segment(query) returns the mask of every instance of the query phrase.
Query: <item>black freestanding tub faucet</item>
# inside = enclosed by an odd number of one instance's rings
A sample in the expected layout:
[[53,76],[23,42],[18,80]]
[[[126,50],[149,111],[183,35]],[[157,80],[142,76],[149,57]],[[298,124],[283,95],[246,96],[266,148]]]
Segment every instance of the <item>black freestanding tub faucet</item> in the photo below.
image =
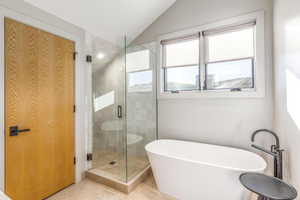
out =
[[263,132],[268,133],[275,137],[276,143],[276,144],[271,146],[271,150],[270,151],[258,146],[254,144],[250,145],[254,148],[264,152],[274,157],[274,176],[280,179],[284,178],[283,177],[283,167],[282,152],[285,150],[281,149],[280,148],[280,143],[278,135],[274,132],[270,130],[266,129],[259,129],[252,134],[251,141],[254,142],[255,138],[255,137],[258,133]]

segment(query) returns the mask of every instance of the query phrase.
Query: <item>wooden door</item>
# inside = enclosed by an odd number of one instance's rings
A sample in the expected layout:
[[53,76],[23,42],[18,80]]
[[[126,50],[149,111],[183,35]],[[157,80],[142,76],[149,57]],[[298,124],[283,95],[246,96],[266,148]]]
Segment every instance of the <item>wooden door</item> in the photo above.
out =
[[[75,46],[74,42],[68,40],[7,18],[6,17],[5,22],[5,121],[6,162],[5,165],[5,189],[7,194],[14,200],[41,200],[74,183],[74,113],[73,109],[74,103],[74,62],[73,55]],[[18,130],[24,130],[24,132],[16,132],[16,126],[18,126]]]

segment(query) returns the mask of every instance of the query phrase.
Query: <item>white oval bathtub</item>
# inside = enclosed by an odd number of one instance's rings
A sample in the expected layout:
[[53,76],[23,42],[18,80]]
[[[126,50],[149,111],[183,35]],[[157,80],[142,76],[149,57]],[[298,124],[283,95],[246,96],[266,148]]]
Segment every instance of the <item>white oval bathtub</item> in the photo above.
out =
[[158,140],[148,144],[145,148],[148,155],[156,182],[160,191],[176,198],[180,200],[243,200],[249,198],[249,193],[243,188],[239,182],[239,175],[243,172],[263,172],[267,166],[265,160],[256,154],[251,152],[239,149],[227,147],[191,142],[172,140]]

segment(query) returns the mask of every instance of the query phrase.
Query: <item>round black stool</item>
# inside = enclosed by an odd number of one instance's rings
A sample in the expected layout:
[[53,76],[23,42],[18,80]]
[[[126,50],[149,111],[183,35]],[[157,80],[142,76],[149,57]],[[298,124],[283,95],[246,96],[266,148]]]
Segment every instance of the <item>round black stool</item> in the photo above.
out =
[[240,175],[240,181],[243,186],[252,192],[257,194],[259,195],[258,200],[292,200],[296,198],[297,197],[297,193],[296,189],[292,186],[284,182],[280,179],[262,174],[258,173],[244,173]]

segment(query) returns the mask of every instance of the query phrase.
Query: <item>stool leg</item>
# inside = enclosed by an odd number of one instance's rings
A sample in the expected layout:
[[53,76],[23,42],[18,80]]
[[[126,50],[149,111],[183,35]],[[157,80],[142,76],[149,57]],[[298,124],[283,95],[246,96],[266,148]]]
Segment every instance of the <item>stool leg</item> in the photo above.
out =
[[268,198],[262,196],[258,196],[258,199],[256,200],[268,200]]

